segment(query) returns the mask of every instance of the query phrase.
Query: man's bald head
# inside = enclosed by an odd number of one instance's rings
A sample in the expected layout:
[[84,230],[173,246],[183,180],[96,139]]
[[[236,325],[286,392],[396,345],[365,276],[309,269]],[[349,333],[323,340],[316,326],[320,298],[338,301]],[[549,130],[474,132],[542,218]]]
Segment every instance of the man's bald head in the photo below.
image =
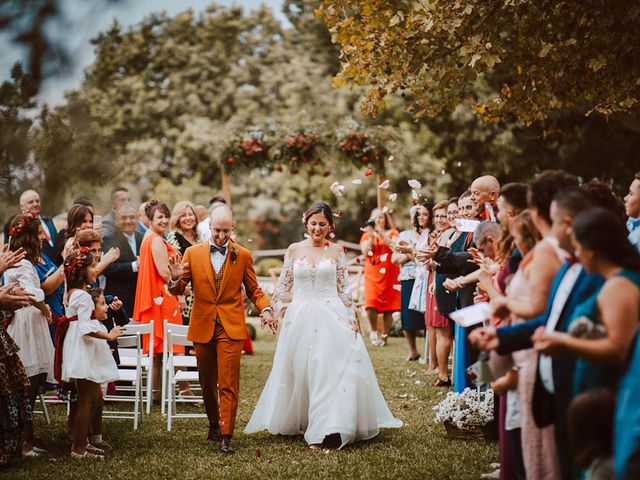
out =
[[230,208],[224,204],[220,204],[219,206],[211,210],[209,217],[210,221],[211,239],[216,245],[221,246],[226,244],[230,239],[233,229],[233,216]]
[[484,205],[487,203],[492,204],[496,201],[500,191],[500,183],[494,176],[488,175],[487,175],[476,178],[472,183],[470,189],[472,201],[479,205],[480,211],[484,211]]
[[23,213],[30,211],[35,214],[39,215],[41,211],[41,207],[40,196],[35,190],[30,189],[23,192],[20,196],[20,208]]

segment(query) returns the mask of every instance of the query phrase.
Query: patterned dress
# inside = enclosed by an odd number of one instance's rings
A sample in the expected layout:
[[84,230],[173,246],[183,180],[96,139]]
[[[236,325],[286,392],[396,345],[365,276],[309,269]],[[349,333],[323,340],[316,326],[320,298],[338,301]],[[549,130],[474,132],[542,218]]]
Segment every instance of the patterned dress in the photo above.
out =
[[22,447],[22,432],[25,424],[32,420],[32,410],[28,400],[27,391],[29,381],[22,364],[17,353],[19,348],[6,331],[4,327],[5,322],[10,321],[13,316],[12,312],[0,310],[0,466],[6,465],[13,459],[20,458]]
[[[167,237],[167,242],[175,248],[179,253],[183,257],[187,248],[198,243],[198,241],[192,245],[179,231],[171,231]],[[193,292],[184,296],[186,304],[186,309],[181,312],[184,325],[188,325],[193,303]]]

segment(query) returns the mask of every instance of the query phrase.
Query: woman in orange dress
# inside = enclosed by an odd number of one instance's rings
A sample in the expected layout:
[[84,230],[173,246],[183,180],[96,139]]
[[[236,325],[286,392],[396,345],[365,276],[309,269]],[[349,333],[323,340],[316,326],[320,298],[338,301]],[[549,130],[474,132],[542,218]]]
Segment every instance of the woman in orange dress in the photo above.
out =
[[[177,254],[177,250],[162,238],[169,224],[170,214],[168,207],[158,200],[150,200],[145,207],[145,212],[150,221],[149,228],[140,248],[139,265],[133,316],[134,320],[144,324],[154,320],[154,339],[153,392],[154,403],[160,400],[160,390],[156,387],[161,384],[163,343],[164,339],[164,321],[174,324],[182,325],[178,298],[169,293],[167,286],[170,277],[168,265],[168,258]],[[180,389],[182,394],[190,394],[188,382],[181,382]],[[149,352],[149,341],[146,335],[143,342],[144,353]],[[174,352],[178,354],[184,354],[184,346],[174,346]]]
[[[391,246],[394,240],[398,236],[398,232],[393,226],[393,220],[389,214],[380,209],[374,209],[369,220],[363,230],[364,232],[360,240],[361,251],[365,259],[364,281],[365,287],[365,307],[371,327],[370,339],[373,346],[386,346],[389,331],[392,324],[392,314],[401,310],[401,287],[398,279],[399,267],[392,263],[392,251]],[[378,316],[381,312],[383,316],[383,322],[378,322]]]

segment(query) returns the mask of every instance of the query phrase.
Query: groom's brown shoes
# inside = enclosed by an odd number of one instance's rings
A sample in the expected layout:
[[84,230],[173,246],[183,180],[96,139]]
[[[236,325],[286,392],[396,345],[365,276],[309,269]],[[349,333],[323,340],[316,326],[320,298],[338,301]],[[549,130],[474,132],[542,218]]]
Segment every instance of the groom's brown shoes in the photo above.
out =
[[221,441],[220,444],[220,451],[225,454],[230,454],[234,453],[234,450],[231,443],[231,437],[227,436],[223,436]]
[[219,426],[210,426],[208,432],[207,440],[215,442],[220,442],[222,438],[220,428]]

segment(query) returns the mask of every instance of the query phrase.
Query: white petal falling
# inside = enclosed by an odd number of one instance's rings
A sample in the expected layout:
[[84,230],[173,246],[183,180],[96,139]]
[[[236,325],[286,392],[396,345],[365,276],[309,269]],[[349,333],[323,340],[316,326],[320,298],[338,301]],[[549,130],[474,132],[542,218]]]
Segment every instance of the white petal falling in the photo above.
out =
[[393,289],[397,291],[401,291],[402,288],[400,284],[394,284],[393,287]]
[[397,193],[390,193],[388,197],[389,201],[394,202],[397,200]]
[[379,269],[379,271],[381,274],[385,274],[386,272],[386,268],[383,267]]
[[362,184],[362,180],[358,178],[352,180],[352,184],[357,185],[358,185]]
[[412,199],[414,200],[418,200],[419,196],[417,192],[414,190],[412,190]]
[[345,186],[337,182],[333,182],[330,187],[330,191],[336,196],[342,196],[344,192]]
[[156,305],[161,305],[163,302],[163,296],[157,296],[159,297],[155,297],[153,300]]
[[390,185],[390,181],[388,180],[389,179],[385,180],[380,184],[378,188],[381,189],[388,189]]
[[421,182],[415,179],[412,179],[408,180],[408,185],[413,189],[420,189],[422,186]]
[[380,261],[383,262],[387,261],[388,256],[389,255],[385,253],[385,254],[380,255]]

